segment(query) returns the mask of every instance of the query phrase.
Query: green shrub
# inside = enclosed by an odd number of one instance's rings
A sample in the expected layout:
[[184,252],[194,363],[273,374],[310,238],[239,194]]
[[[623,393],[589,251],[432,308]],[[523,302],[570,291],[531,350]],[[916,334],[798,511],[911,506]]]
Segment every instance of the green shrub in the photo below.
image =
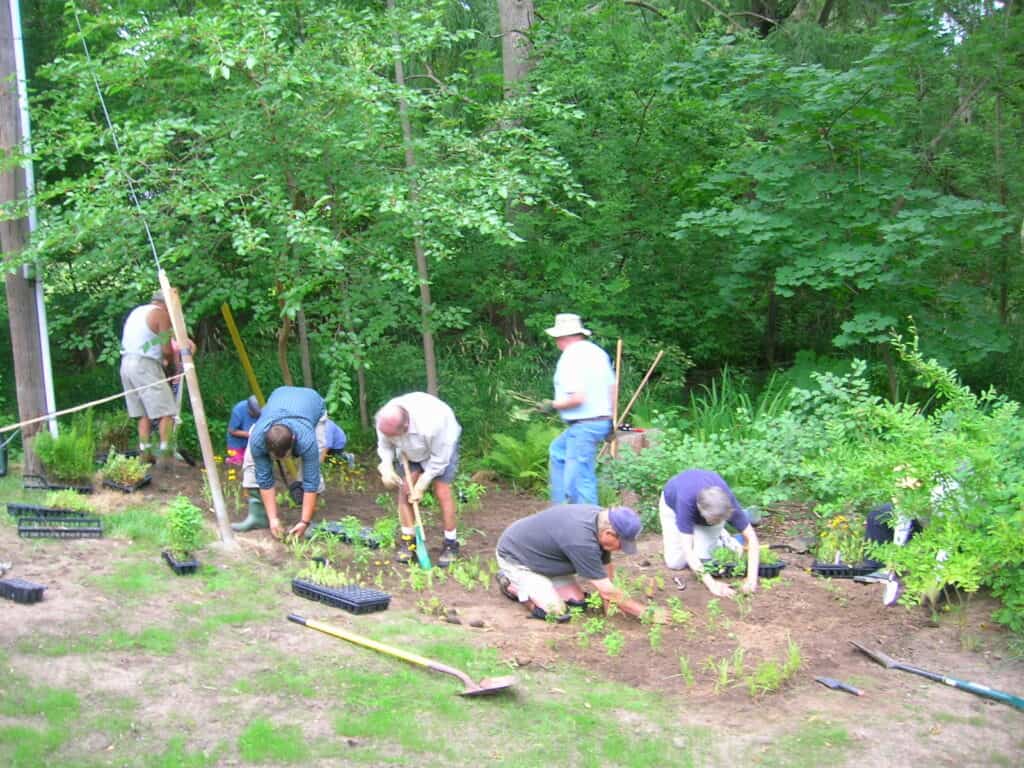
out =
[[70,427],[61,430],[59,436],[55,438],[46,430],[37,433],[34,444],[35,451],[43,463],[50,478],[65,482],[74,482],[86,480],[93,474],[95,455],[95,438],[91,413],[88,412],[74,419]]
[[168,547],[176,557],[184,558],[201,547],[204,537],[203,516],[201,510],[193,504],[187,497],[179,495],[168,507],[166,518],[166,535]]

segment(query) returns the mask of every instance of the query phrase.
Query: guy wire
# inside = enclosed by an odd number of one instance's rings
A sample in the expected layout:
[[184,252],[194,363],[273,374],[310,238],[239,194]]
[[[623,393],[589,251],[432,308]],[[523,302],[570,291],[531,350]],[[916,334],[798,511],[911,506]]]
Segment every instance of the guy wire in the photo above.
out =
[[106,125],[111,135],[115,150],[121,165],[120,171],[126,180],[131,199],[136,209],[143,226],[158,272],[162,269],[155,243],[147,220],[136,193],[135,186],[130,174],[126,170],[124,158],[115,128],[112,123],[98,79],[95,74],[93,63],[85,35],[80,22],[77,4],[71,3],[75,20],[84,51],[88,69],[98,96]]

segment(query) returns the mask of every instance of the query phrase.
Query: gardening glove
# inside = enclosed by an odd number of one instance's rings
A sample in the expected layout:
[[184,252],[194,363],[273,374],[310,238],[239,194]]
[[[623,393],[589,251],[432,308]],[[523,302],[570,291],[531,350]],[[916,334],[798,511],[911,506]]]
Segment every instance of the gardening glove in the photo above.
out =
[[420,475],[409,494],[409,499],[410,503],[419,503],[427,489],[428,489],[433,478],[424,474],[425,475]]
[[394,488],[399,487],[402,483],[401,479],[394,469],[393,465],[389,462],[383,460],[378,467],[383,485],[389,488]]
[[549,399],[543,399],[536,407],[536,409],[539,413],[547,415],[552,415],[556,413],[557,409],[555,408],[553,400]]

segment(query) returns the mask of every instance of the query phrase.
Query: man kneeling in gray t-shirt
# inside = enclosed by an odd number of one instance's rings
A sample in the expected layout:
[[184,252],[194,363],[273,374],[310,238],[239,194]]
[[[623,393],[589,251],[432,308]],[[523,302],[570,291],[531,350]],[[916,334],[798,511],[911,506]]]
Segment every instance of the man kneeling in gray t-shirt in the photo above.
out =
[[[643,526],[634,510],[625,507],[603,508],[594,505],[561,504],[519,520],[508,527],[499,539],[496,555],[500,569],[497,578],[503,594],[526,605],[534,618],[545,618],[550,613],[562,620],[568,620],[567,606],[582,606],[585,596],[575,576],[589,580],[605,602],[614,604],[625,614],[639,618],[648,608],[643,603],[627,598],[612,582],[614,572],[610,553],[619,551],[629,554],[636,553],[636,538]],[[665,609],[657,608],[652,616],[656,622],[665,622]]]

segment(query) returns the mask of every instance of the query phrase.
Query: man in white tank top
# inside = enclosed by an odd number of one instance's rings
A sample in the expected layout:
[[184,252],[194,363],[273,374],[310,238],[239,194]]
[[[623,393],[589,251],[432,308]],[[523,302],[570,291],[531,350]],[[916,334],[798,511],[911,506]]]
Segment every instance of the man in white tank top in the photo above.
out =
[[167,452],[176,408],[176,403],[169,383],[160,381],[166,377],[164,366],[173,367],[174,359],[171,343],[171,322],[162,293],[157,291],[149,304],[136,307],[129,315],[124,326],[121,344],[122,359],[120,371],[123,388],[129,390],[144,387],[141,391],[125,394],[128,414],[138,420],[138,427],[140,451],[144,453],[149,449],[152,422],[159,422],[160,454]]

